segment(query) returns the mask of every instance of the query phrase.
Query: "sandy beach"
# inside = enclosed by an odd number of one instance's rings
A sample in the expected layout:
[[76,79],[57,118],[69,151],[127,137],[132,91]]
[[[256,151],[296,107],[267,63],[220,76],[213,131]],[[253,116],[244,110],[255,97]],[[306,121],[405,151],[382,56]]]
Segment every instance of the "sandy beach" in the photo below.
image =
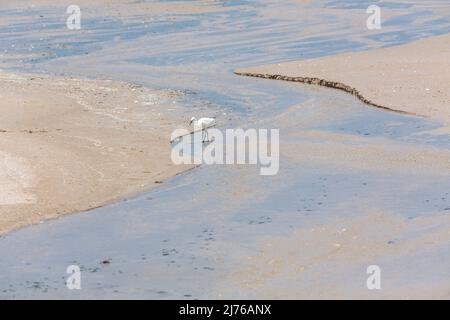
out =
[[2,115],[0,122],[1,169],[0,182],[1,189],[0,204],[0,233],[67,213],[87,210],[150,188],[187,168],[182,166],[174,166],[170,160],[170,149],[169,138],[174,126],[184,126],[185,119],[176,113],[177,106],[172,103],[181,94],[173,91],[156,91],[133,85],[109,81],[82,80],[21,74],[0,73],[0,108]]
[[[300,228],[288,237],[268,237],[261,242],[259,255],[247,257],[248,261],[217,288],[216,295],[220,298],[236,297],[238,291],[241,298],[250,298],[284,299],[288,297],[307,299],[447,299],[450,295],[449,282],[436,280],[431,284],[429,279],[445,277],[449,270],[438,266],[424,270],[417,266],[433,251],[438,256],[446,253],[450,242],[449,219],[444,210],[442,215],[409,219],[382,212],[368,212],[365,216],[348,219],[338,219],[331,224],[317,225],[312,228]],[[368,106],[413,115],[426,117],[443,123],[445,127],[430,132],[430,134],[448,134],[450,121],[450,93],[447,86],[450,81],[450,34],[422,40],[409,44],[365,52],[348,53],[313,59],[292,61],[235,70],[237,75],[317,85],[341,90],[353,95]],[[431,149],[412,153],[401,148],[372,150],[370,143],[362,147],[341,145],[345,150],[334,150],[335,146],[326,148],[314,143],[301,146],[287,146],[287,155],[300,149],[307,153],[309,158],[324,161],[332,157],[339,167],[345,166],[369,169],[391,170],[393,165],[406,172],[419,171],[448,176],[450,169],[450,153],[440,150],[436,153]],[[355,277],[352,273],[378,260],[389,266],[390,287],[378,293],[363,290],[347,282]],[[328,141],[346,141],[349,137],[312,132],[298,132],[299,137],[307,135]],[[397,280],[401,273],[421,274],[424,279],[410,283]],[[286,291],[289,281],[301,284],[296,288]],[[327,276],[332,273],[338,273],[339,277],[332,280]],[[228,290],[237,286],[239,290]]]
[[236,70],[236,74],[314,84],[344,90],[356,96],[369,105],[405,112],[411,114],[430,117],[448,124],[450,123],[450,93],[447,88],[450,81],[450,35],[445,35],[422,40],[409,44],[366,52],[348,53],[315,59],[291,61],[258,67],[240,69]]
[[[448,299],[450,295],[450,193],[450,59],[450,12],[447,0],[381,1],[383,27],[379,30],[366,29],[367,3],[360,1],[304,0],[268,1],[162,1],[80,0],[81,26],[76,30],[66,27],[67,8],[73,1],[27,0],[2,3],[0,29],[0,247],[0,299],[405,299]],[[279,129],[279,171],[273,176],[260,176],[261,164],[242,164],[179,166],[172,164],[170,137],[174,129],[187,128],[191,117],[215,117],[218,129]],[[382,289],[370,290],[367,285],[367,266],[380,266]],[[68,266],[78,266],[82,275],[82,290],[68,289]]]

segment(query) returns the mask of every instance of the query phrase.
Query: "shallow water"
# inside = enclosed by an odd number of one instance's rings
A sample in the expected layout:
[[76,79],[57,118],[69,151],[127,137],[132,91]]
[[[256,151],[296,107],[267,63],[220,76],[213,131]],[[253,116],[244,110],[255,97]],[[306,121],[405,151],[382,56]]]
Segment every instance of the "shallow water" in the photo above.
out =
[[[82,24],[88,31],[81,36],[61,30],[59,13],[50,7],[24,12],[8,11],[1,14],[44,16],[40,29],[30,22],[1,26],[0,50],[25,55],[20,59],[9,59],[1,65],[8,69],[124,80],[155,87],[187,90],[186,111],[203,115],[210,110],[228,113],[218,118],[220,128],[239,126],[246,128],[280,128],[281,158],[279,175],[262,177],[257,166],[204,166],[188,172],[145,194],[86,213],[82,213],[10,233],[0,239],[0,298],[208,298],[220,281],[242,262],[244,256],[258,252],[258,239],[272,235],[286,235],[292,230],[310,225],[329,223],[339,217],[364,215],[368,210],[377,210],[410,218],[422,215],[448,214],[450,206],[450,182],[448,168],[439,175],[410,163],[401,167],[351,166],[337,160],[315,161],[313,156],[302,152],[305,143],[315,143],[321,147],[360,146],[380,146],[386,149],[450,150],[449,135],[432,133],[440,124],[423,118],[402,115],[368,107],[343,92],[297,84],[234,76],[232,72],[237,67],[388,46],[450,31],[450,14],[445,10],[438,11],[447,1],[380,2],[388,8],[386,26],[378,33],[365,30],[366,1],[266,2],[262,3],[222,1],[223,7],[218,12],[185,14],[150,13],[118,21],[113,18],[90,18]],[[65,285],[67,265],[78,264],[82,269],[82,290],[68,290]],[[450,270],[450,256],[440,253],[428,258],[428,267],[436,262]],[[323,141],[323,135],[330,138],[343,137],[343,141]],[[450,275],[441,270],[437,274],[444,279]],[[112,263],[101,264],[106,259]]]

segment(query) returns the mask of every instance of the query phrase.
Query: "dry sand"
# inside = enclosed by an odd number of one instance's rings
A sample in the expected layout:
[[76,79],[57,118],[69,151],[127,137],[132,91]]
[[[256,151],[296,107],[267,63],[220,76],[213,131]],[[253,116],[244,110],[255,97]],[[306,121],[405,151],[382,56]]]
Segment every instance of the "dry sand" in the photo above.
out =
[[184,170],[188,166],[174,166],[170,159],[170,135],[173,130],[183,125],[185,120],[173,102],[181,94],[170,91],[158,91],[118,82],[54,78],[1,73],[0,78],[0,171],[0,233],[67,213],[93,208],[127,195],[145,190]]
[[338,88],[352,93],[367,103],[382,107],[418,115],[430,117],[448,124],[450,123],[450,91],[448,85],[450,81],[450,35],[443,35],[400,46],[365,52],[349,53],[315,59],[294,61],[264,66],[236,70],[238,74],[303,82]]
[[223,11],[223,7],[221,3],[213,0],[198,2],[187,1],[165,2],[152,2],[144,1],[140,2],[129,0],[98,0],[94,1],[86,0],[79,0],[75,1],[69,0],[62,0],[56,2],[52,0],[24,0],[12,2],[0,0],[3,9],[20,10],[31,10],[37,8],[42,9],[60,7],[62,15],[66,15],[66,9],[73,4],[79,6],[83,17],[92,17],[98,14],[110,17],[118,17],[126,19],[132,16],[139,16],[142,20],[142,14],[145,13],[161,14],[167,12],[174,14],[184,14],[203,13]]

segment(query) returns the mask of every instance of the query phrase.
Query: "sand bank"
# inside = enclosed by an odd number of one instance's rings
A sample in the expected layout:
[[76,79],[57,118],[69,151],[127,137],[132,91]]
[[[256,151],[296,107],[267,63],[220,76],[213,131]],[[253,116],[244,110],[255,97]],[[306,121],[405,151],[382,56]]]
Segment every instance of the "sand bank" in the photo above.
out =
[[[449,261],[446,257],[450,238],[450,216],[432,215],[410,219],[382,212],[370,212],[360,217],[339,219],[333,223],[298,229],[289,236],[267,237],[261,241],[261,246],[258,254],[247,257],[247,261],[225,279],[216,289],[216,297],[221,298],[296,299],[448,299],[450,295],[450,282],[448,278]],[[375,264],[381,266],[381,290],[368,290],[366,286],[367,274],[367,267]]]
[[450,79],[450,35],[445,35],[422,40],[409,44],[366,52],[349,53],[315,59],[294,61],[258,67],[240,69],[235,72],[242,75],[302,82],[326,86],[341,89],[353,94],[363,101],[375,106],[433,118],[448,124],[450,123],[450,93],[448,86]]
[[179,97],[181,93],[170,91],[158,91],[119,82],[69,79],[9,74],[1,73],[0,78],[0,109],[2,114],[0,125],[0,233],[29,224],[35,223],[67,213],[84,210],[99,206],[111,201],[149,188],[187,168],[183,166],[175,166],[171,164],[169,138],[173,129],[182,125],[185,120],[174,101]]
[[156,14],[162,14],[168,12],[175,14],[189,14],[215,12],[224,11],[222,4],[213,1],[203,2],[182,1],[170,2],[143,2],[116,0],[99,0],[95,1],[83,0],[79,0],[75,3],[70,0],[62,0],[57,2],[50,0],[42,0],[38,1],[30,0],[25,0],[13,3],[13,2],[2,3],[3,9],[18,10],[33,10],[37,8],[42,9],[60,7],[62,15],[70,5],[76,5],[80,7],[83,16],[89,18],[99,14],[117,18],[126,19],[131,16],[140,15],[144,12]]

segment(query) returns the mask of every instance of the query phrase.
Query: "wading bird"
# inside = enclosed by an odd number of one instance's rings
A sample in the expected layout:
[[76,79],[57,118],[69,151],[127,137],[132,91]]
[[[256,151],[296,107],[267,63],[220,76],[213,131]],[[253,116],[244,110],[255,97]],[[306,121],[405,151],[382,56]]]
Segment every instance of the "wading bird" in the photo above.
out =
[[216,125],[216,120],[213,118],[208,118],[204,117],[197,120],[195,117],[192,117],[189,123],[189,126],[193,124],[194,130],[194,132],[198,130],[202,130],[202,142],[209,141],[208,131],[207,130],[208,128]]

